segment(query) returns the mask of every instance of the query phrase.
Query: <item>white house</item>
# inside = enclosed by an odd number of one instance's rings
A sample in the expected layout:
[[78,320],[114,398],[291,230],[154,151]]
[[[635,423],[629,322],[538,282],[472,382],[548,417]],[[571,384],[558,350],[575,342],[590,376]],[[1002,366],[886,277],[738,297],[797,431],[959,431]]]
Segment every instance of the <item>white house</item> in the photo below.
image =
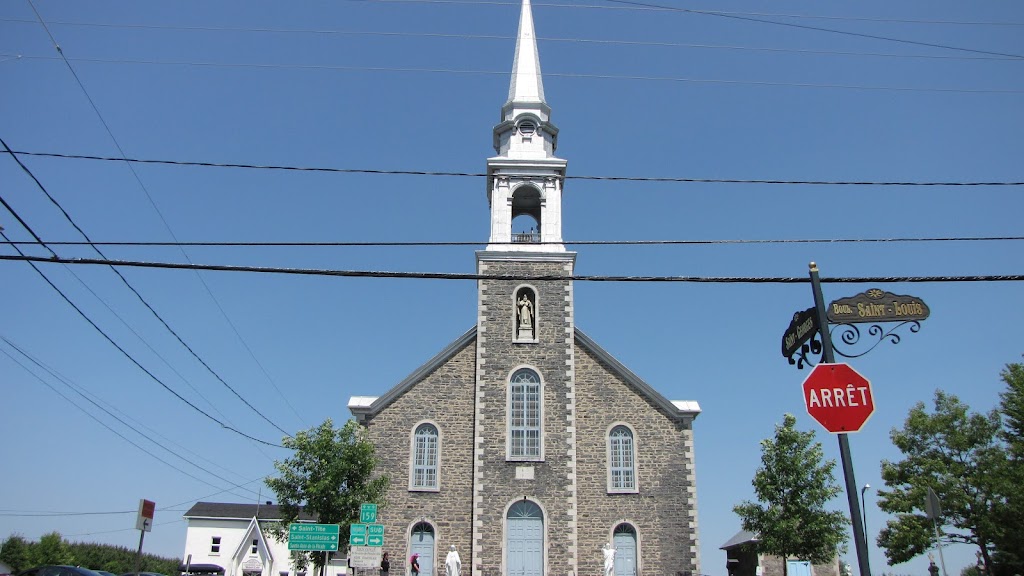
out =
[[[193,573],[219,573],[225,576],[306,576],[306,571],[295,569],[286,543],[276,540],[267,529],[268,525],[281,521],[280,507],[269,503],[262,505],[250,504],[198,502],[183,515],[187,522],[187,532],[182,564],[189,563],[189,571]],[[325,576],[334,576],[345,573],[346,559],[332,559]],[[302,512],[300,521],[313,522],[315,518]]]

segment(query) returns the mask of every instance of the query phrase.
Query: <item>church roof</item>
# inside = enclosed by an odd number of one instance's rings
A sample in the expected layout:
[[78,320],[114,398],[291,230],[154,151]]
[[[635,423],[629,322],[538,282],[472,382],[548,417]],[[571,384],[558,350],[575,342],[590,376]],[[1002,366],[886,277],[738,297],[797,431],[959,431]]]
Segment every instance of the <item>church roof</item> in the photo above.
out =
[[[354,396],[349,399],[348,407],[354,416],[361,422],[373,417],[412,387],[451,358],[457,353],[476,339],[477,328],[473,327],[380,397]],[[637,393],[659,406],[667,413],[676,418],[695,418],[701,411],[698,402],[683,400],[670,401],[625,366],[580,330],[576,328],[574,333],[577,344],[595,356],[625,382],[632,386]]]
[[530,0],[523,0],[509,92],[508,102],[535,103],[544,103],[544,94],[540,63],[535,34]]
[[728,550],[744,544],[756,542],[758,541],[758,536],[752,532],[744,530],[741,530],[720,547],[721,550]]

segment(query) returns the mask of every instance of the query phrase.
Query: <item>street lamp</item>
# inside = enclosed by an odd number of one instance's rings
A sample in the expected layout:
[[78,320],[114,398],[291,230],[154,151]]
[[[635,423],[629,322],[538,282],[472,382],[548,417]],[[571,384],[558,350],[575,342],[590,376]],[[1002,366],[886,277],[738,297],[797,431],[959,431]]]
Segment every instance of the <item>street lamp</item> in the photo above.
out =
[[866,490],[871,488],[870,484],[866,483],[861,489],[862,520],[862,524],[864,527],[865,539],[868,532],[866,522],[866,502],[864,497]]

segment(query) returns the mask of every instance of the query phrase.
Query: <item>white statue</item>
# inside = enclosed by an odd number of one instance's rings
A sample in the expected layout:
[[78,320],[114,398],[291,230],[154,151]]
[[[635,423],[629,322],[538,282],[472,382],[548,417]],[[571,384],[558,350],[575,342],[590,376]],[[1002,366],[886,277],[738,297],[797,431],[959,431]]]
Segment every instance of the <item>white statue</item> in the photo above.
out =
[[612,547],[610,543],[606,543],[602,549],[604,558],[604,576],[612,576],[614,572],[614,562],[616,553],[616,549]]
[[451,545],[445,561],[446,576],[459,576],[461,569],[461,559],[455,545]]
[[524,292],[518,301],[519,319],[519,326],[522,328],[532,328],[533,304]]

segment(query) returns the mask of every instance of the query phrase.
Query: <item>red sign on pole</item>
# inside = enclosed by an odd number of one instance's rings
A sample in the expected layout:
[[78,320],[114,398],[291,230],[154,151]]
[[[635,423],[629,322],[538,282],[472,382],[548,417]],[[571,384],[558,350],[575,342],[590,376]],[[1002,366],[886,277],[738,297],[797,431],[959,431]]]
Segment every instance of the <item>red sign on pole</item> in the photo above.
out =
[[806,411],[830,433],[843,433],[858,432],[874,411],[874,405],[870,381],[865,378],[848,365],[843,363],[824,363],[816,365],[802,385]]
[[143,499],[141,499],[139,505],[139,509],[137,517],[137,522],[136,529],[146,532],[151,531],[154,517],[155,515],[155,502]]

